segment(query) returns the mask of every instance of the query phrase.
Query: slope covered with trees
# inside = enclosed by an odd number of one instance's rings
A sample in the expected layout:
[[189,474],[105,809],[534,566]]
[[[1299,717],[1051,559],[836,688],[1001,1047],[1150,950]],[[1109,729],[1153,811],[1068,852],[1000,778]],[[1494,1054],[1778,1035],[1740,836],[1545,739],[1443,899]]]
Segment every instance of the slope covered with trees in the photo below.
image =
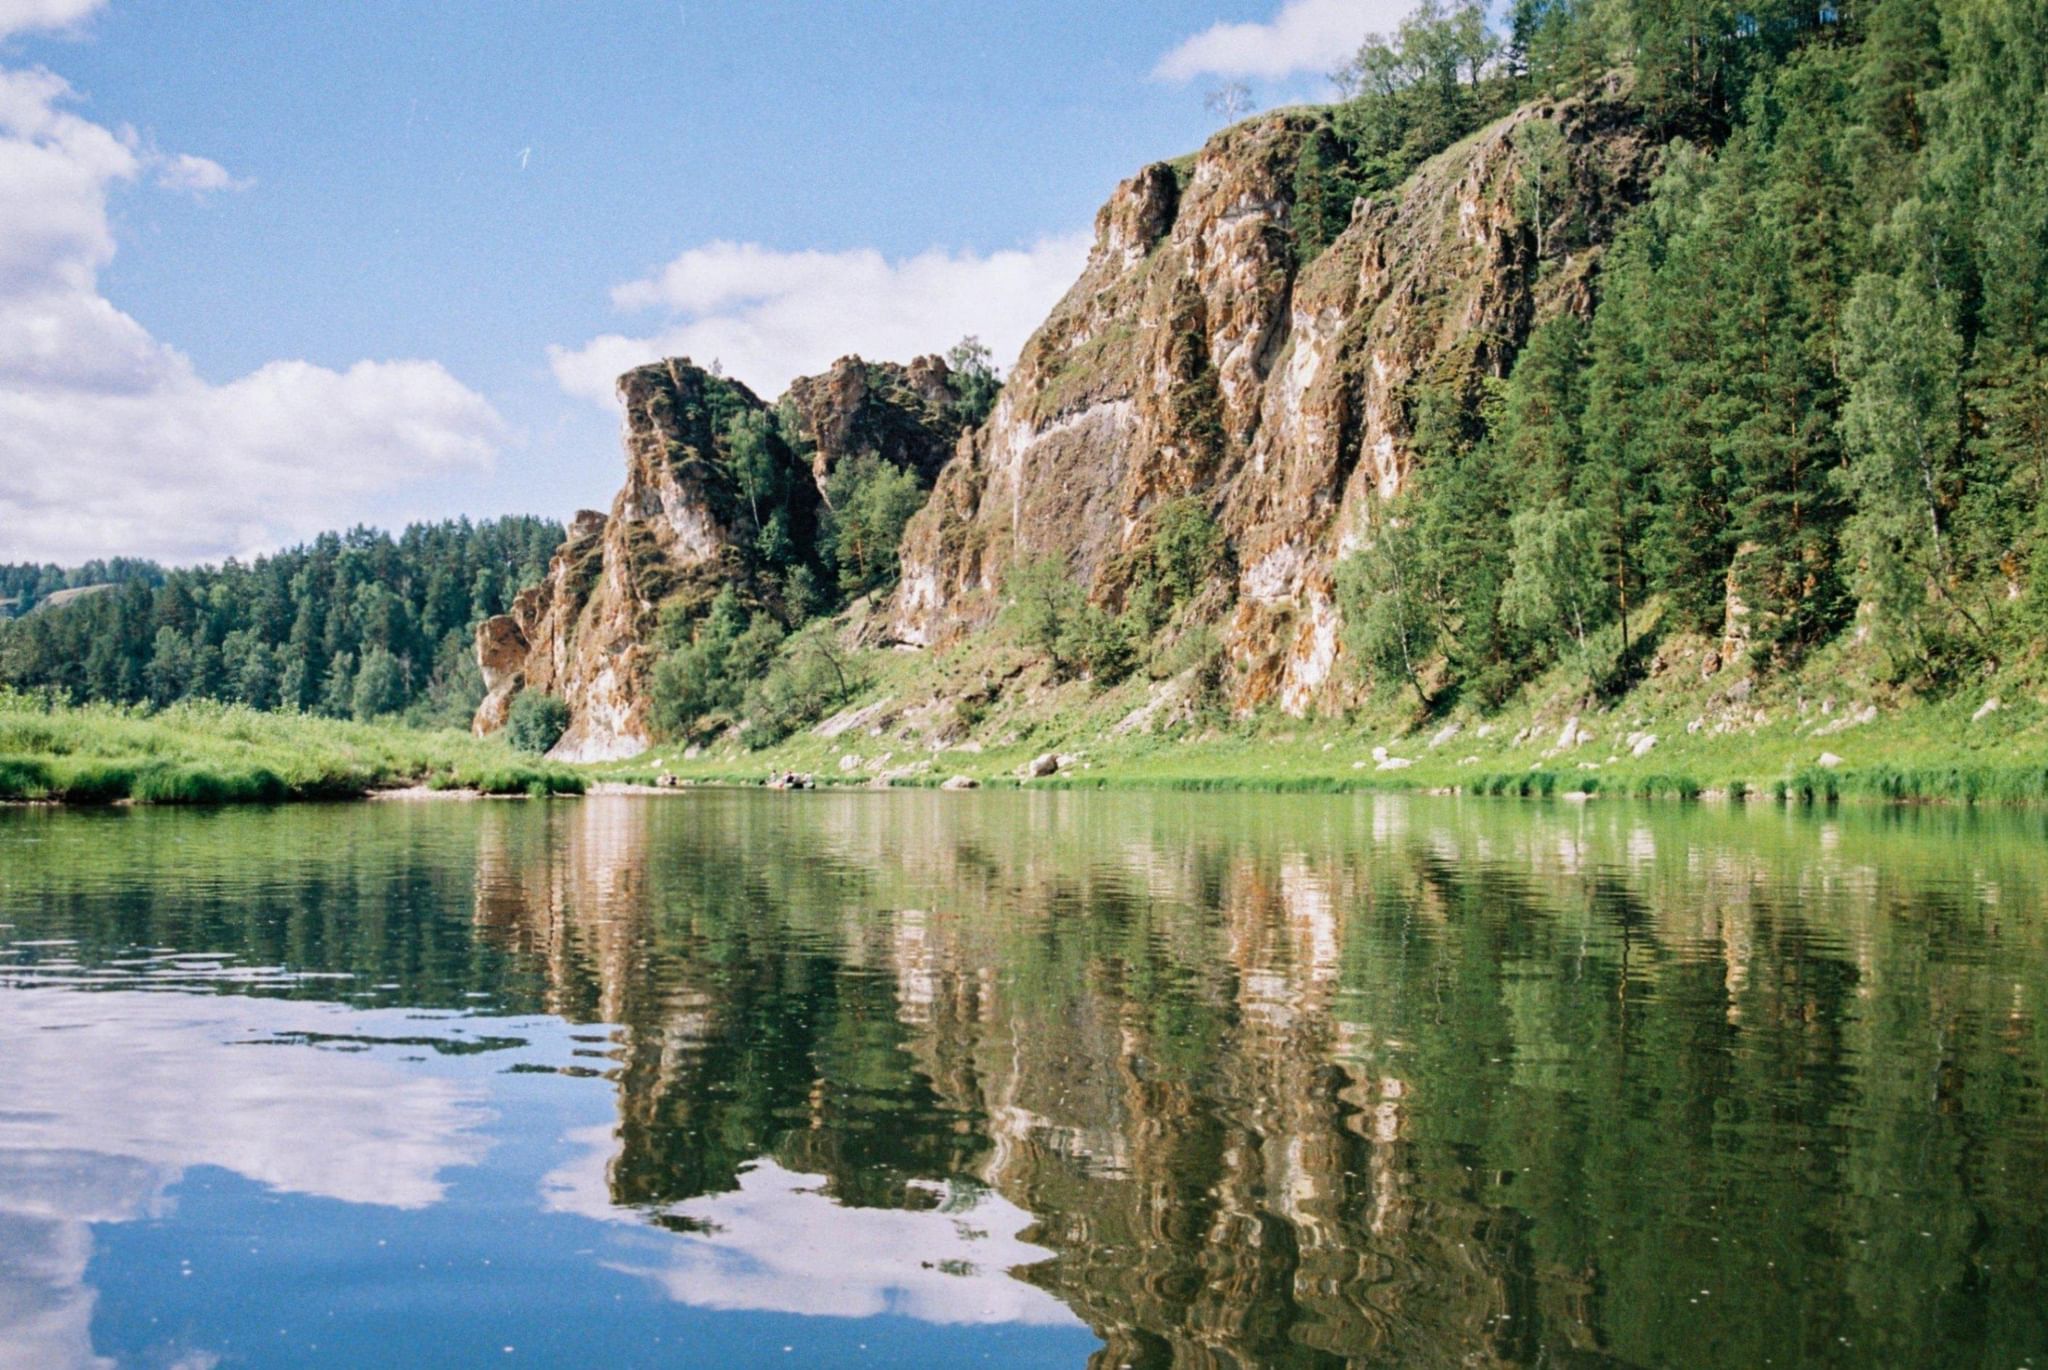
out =
[[[1247,118],[1190,157],[1145,168],[1111,196],[1088,265],[930,490],[889,491],[890,523],[917,504],[897,553],[845,587],[895,592],[842,622],[841,643],[925,647],[928,659],[871,656],[825,667],[787,599],[771,628],[729,602],[656,674],[659,734],[770,744],[792,732],[791,712],[740,686],[794,671],[784,634],[804,642],[812,716],[856,702],[863,731],[935,748],[1069,745],[1097,730],[1234,731],[1224,709],[1324,713],[1466,742],[1473,765],[1602,767],[1591,751],[1549,764],[1595,734],[1636,761],[1681,732],[1815,765],[1880,712],[1940,720],[1946,756],[2032,725],[2048,612],[2041,576],[2048,411],[2042,316],[2048,300],[2048,6],[2016,0],[1880,0],[1854,6],[1673,0],[1522,0],[1496,26],[1478,6],[1424,5],[1340,72],[1343,101]],[[1196,572],[1161,580],[1172,526],[1200,533]]]
[[1765,669],[1789,669],[1847,630],[1874,643],[1897,681],[1932,690],[2035,653],[2048,620],[2048,593],[2033,570],[2043,546],[2042,483],[2048,456],[2048,380],[2042,331],[2048,298],[2048,7],[2009,0],[1884,0],[1852,7],[1523,3],[1513,15],[1519,62],[1540,90],[1621,59],[1633,65],[1637,95],[1670,138],[1651,201],[1629,218],[1601,266],[1590,316],[1569,312],[1535,328],[1506,381],[1460,396],[1415,389],[1416,475],[1403,494],[1375,511],[1379,534],[1340,570],[1349,643],[1376,679],[1409,685],[1434,705],[1469,691],[1491,704],[1556,662],[1579,666],[1600,694],[1623,689],[1647,661],[1645,631],[1705,633]]

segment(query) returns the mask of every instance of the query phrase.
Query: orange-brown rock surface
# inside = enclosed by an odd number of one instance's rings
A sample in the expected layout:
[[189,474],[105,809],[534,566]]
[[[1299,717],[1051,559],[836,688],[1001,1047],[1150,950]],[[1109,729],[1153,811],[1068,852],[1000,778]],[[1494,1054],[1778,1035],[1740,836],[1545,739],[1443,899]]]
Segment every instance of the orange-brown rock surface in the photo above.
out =
[[832,471],[843,462],[866,454],[916,472],[928,486],[952,455],[965,425],[958,411],[961,396],[946,361],[936,356],[919,357],[907,366],[849,356],[839,359],[826,374],[795,379],[777,406],[794,418],[794,438],[810,446],[813,475],[821,493]]
[[[1222,626],[1241,706],[1275,699],[1295,713],[1331,701],[1340,646],[1330,567],[1358,542],[1367,499],[1397,494],[1412,467],[1410,406],[1419,380],[1474,398],[1483,377],[1504,375],[1532,322],[1555,310],[1588,308],[1587,276],[1618,213],[1643,195],[1655,153],[1618,82],[1585,98],[1528,104],[1427,162],[1395,192],[1356,201],[1349,227],[1314,260],[1299,264],[1290,219],[1296,163],[1319,115],[1298,109],[1258,117],[1218,134],[1185,168],[1157,163],[1121,185],[1097,217],[1095,245],[1083,274],[1024,350],[987,425],[970,438],[907,533],[891,631],[901,641],[935,645],[985,622],[997,609],[1003,575],[1021,558],[1060,555],[1101,603],[1119,602],[1130,556],[1150,534],[1149,513],[1169,497],[1196,496],[1215,514],[1235,553],[1235,602]],[[1530,166],[1520,132],[1540,120],[1562,133],[1564,172],[1542,197],[1546,232],[1517,208]]]
[[[924,356],[906,367],[848,356],[820,376],[798,379],[778,404],[781,422],[767,424],[768,406],[744,386],[676,358],[637,368],[619,379],[627,478],[609,513],[579,513],[541,582],[518,595],[509,611],[478,626],[475,652],[488,691],[473,726],[480,736],[505,726],[515,696],[527,689],[557,696],[569,704],[572,722],[550,755],[562,760],[593,761],[634,755],[651,743],[648,682],[659,648],[655,640],[664,609],[700,607],[728,583],[756,602],[772,602],[781,592],[760,566],[763,528],[779,519],[775,535],[803,549],[814,545],[826,479],[841,462],[869,457],[917,471],[927,483],[952,454],[963,426],[960,391],[944,359]],[[750,421],[759,429],[751,458],[735,456],[736,430]],[[767,461],[767,472],[748,468],[747,461]]]
[[[592,761],[633,755],[650,743],[646,686],[661,607],[676,596],[707,598],[723,583],[747,576],[751,511],[724,457],[731,415],[766,408],[747,388],[676,358],[628,371],[617,383],[623,410],[627,479],[608,516],[589,511],[578,515],[542,582],[519,593],[508,613],[487,620],[476,630],[477,657],[488,692],[473,726],[480,736],[504,726],[513,698],[526,688],[557,696],[569,704],[572,722],[550,755],[563,760]],[[793,465],[785,483],[810,490],[809,473]],[[792,465],[797,458],[777,447],[777,457]]]
[[[1529,103],[1426,162],[1396,190],[1354,202],[1348,227],[1310,258],[1294,234],[1294,197],[1303,150],[1328,133],[1323,112],[1282,110],[1228,128],[1185,162],[1152,164],[1118,187],[1096,218],[1096,241],[1082,275],[1026,346],[986,423],[963,432],[960,380],[935,356],[901,366],[844,357],[825,374],[796,381],[775,407],[773,479],[803,496],[783,509],[780,535],[812,548],[825,484],[838,463],[869,456],[915,470],[934,487],[901,544],[902,575],[881,636],[908,645],[937,645],[986,624],[1000,606],[1003,578],[1022,559],[1057,555],[1100,604],[1120,605],[1162,502],[1188,496],[1208,508],[1228,542],[1231,584],[1201,598],[1230,655],[1235,702],[1301,711],[1344,703],[1332,564],[1360,543],[1371,502],[1398,494],[1414,466],[1412,413],[1423,386],[1475,405],[1485,378],[1505,376],[1532,324],[1555,312],[1590,308],[1589,278],[1620,214],[1644,196],[1657,156],[1618,77],[1586,96]],[[767,410],[747,388],[673,359],[622,376],[628,480],[608,516],[581,514],[543,582],[478,630],[477,652],[489,692],[475,723],[480,734],[502,726],[517,691],[538,688],[568,701],[573,721],[553,754],[578,761],[629,755],[648,745],[647,690],[662,607],[740,582],[771,606],[779,592],[750,577],[764,515],[727,460],[733,415]],[[1530,195],[1530,130],[1544,124],[1559,134],[1540,194]]]

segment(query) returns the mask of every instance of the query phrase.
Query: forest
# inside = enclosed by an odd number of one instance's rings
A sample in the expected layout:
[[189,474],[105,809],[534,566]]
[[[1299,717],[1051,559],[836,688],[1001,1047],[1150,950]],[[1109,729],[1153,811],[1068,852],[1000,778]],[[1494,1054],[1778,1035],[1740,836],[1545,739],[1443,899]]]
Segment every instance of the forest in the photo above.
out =
[[0,625],[0,686],[61,692],[70,699],[163,707],[182,700],[210,700],[364,721],[396,717],[420,725],[466,727],[483,691],[471,644],[475,623],[503,610],[517,590],[539,579],[564,532],[559,522],[517,516],[474,523],[466,519],[410,526],[397,536],[365,528],[321,535],[308,544],[250,561],[167,571],[142,561],[64,570],[33,566],[0,568],[0,586],[19,586],[47,599],[52,587],[107,586],[68,604],[46,605]]
[[[1377,507],[1370,547],[1338,568],[1350,645],[1375,676],[1434,706],[1464,695],[1489,708],[1556,662],[1581,667],[1595,694],[1616,695],[1642,671],[1650,629],[1718,634],[1767,669],[1791,669],[1847,630],[1873,645],[1896,683],[1934,692],[2032,656],[2048,626],[2048,589],[2032,570],[2044,547],[2043,480],[2048,468],[2048,377],[2043,332],[2048,293],[2048,8],[2015,0],[1886,0],[1849,6],[1521,2],[1501,62],[1521,95],[1567,90],[1612,66],[1629,70],[1646,117],[1668,141],[1650,202],[1630,214],[1602,263],[1590,318],[1566,312],[1534,328],[1508,377],[1471,396],[1418,385],[1409,398],[1417,477],[1398,499]],[[1456,44],[1439,34],[1435,79],[1369,45],[1357,69],[1409,73],[1365,99],[1457,108]],[[1491,107],[1480,85],[1465,107]]]

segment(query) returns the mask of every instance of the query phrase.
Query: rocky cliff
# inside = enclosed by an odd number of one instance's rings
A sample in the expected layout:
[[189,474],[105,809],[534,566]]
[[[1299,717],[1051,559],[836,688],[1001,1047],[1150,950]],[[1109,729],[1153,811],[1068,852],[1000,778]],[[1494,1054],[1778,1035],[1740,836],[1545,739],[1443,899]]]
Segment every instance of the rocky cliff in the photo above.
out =
[[[477,628],[477,656],[488,692],[473,726],[480,736],[504,726],[513,698],[524,688],[559,696],[571,707],[571,724],[551,755],[574,762],[634,755],[650,742],[646,687],[661,610],[670,601],[705,601],[724,583],[745,579],[751,570],[750,534],[761,520],[747,473],[733,461],[737,418],[765,413],[765,404],[742,384],[711,375],[683,360],[672,359],[632,370],[619,379],[627,478],[608,515],[587,510],[577,515],[544,580],[520,593],[508,613],[487,620]],[[786,447],[773,442],[755,453],[770,469],[750,475],[780,492],[800,533],[816,506],[810,473]]]
[[[991,618],[1006,571],[1023,558],[1057,554],[1110,608],[1119,603],[1154,510],[1170,497],[1195,496],[1214,513],[1234,552],[1235,583],[1214,607],[1233,663],[1232,690],[1240,707],[1276,700],[1292,713],[1335,701],[1340,629],[1331,591],[1331,563],[1359,540],[1366,500],[1396,495],[1411,471],[1412,405],[1421,382],[1475,402],[1483,377],[1504,375],[1532,323],[1557,310],[1590,308],[1589,274],[1620,212],[1643,197],[1655,155],[1619,82],[1579,98],[1529,104],[1429,160],[1395,192],[1355,201],[1349,225],[1326,250],[1304,262],[1291,226],[1298,161],[1325,121],[1317,110],[1278,111],[1222,132],[1188,163],[1152,165],[1121,185],[1097,217],[1095,245],[1082,276],[1026,347],[989,421],[945,472],[906,537],[892,632],[906,643],[939,644]],[[1527,153],[1539,123],[1560,134],[1546,166]]]
[[849,356],[839,359],[826,374],[795,379],[777,407],[789,416],[796,440],[811,449],[811,467],[821,494],[832,472],[842,463],[865,455],[913,470],[929,486],[954,453],[965,426],[960,410],[962,395],[946,362],[937,356],[920,357],[906,366]]
[[740,586],[754,602],[773,602],[781,591],[762,574],[763,537],[801,549],[813,548],[828,479],[841,463],[868,457],[917,471],[927,484],[952,455],[962,432],[961,391],[942,358],[921,357],[907,367],[849,356],[822,375],[797,379],[777,404],[781,422],[768,422],[769,408],[747,388],[676,357],[635,369],[618,379],[627,478],[609,513],[578,513],[542,582],[520,593],[509,611],[479,625],[475,650],[488,692],[473,725],[480,736],[505,726],[513,698],[528,688],[562,698],[571,708],[571,724],[551,754],[561,760],[592,761],[634,755],[652,741],[647,689],[663,611],[700,609],[724,584]]
[[[1333,135],[1327,110],[1280,110],[1225,129],[1192,158],[1149,166],[1121,185],[1097,216],[1095,244],[1082,275],[1026,346],[986,423],[965,428],[960,380],[933,356],[902,366],[844,358],[825,374],[796,381],[738,459],[735,434],[769,409],[746,388],[673,359],[622,376],[628,479],[609,515],[581,514],[543,582],[478,630],[477,651],[489,692],[475,723],[480,734],[501,727],[517,691],[537,688],[567,700],[574,720],[554,754],[575,761],[630,755],[650,742],[646,690],[664,606],[706,601],[722,583],[754,584],[756,603],[776,605],[752,560],[765,532],[813,548],[829,478],[841,463],[868,456],[916,471],[933,490],[901,544],[902,579],[877,634],[910,646],[944,645],[991,620],[1009,569],[1029,557],[1058,556],[1100,605],[1119,608],[1166,501],[1192,499],[1208,510],[1229,545],[1228,574],[1198,597],[1194,612],[1220,629],[1235,703],[1301,712],[1345,703],[1332,564],[1360,543],[1369,502],[1398,494],[1414,468],[1413,413],[1423,387],[1476,407],[1485,378],[1504,376],[1533,324],[1558,311],[1590,309],[1590,276],[1620,214],[1644,197],[1656,154],[1619,79],[1581,97],[1529,103],[1424,163],[1394,191],[1355,200],[1346,226],[1319,252],[1295,230],[1304,159]],[[757,491],[773,487],[780,512],[765,519]]]

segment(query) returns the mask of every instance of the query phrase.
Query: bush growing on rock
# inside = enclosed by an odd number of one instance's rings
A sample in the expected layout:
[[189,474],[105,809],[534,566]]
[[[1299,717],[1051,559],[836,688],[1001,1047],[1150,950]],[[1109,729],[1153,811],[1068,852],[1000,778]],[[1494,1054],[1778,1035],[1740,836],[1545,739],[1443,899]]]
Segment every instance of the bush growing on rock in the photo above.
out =
[[852,596],[893,586],[899,574],[898,550],[906,524],[924,503],[925,493],[913,472],[867,453],[835,469],[826,486],[830,507],[827,538],[830,555],[837,565],[840,589]]
[[1209,510],[1196,498],[1184,497],[1168,501],[1160,507],[1149,549],[1152,574],[1168,595],[1170,604],[1192,599],[1222,566],[1225,552],[1224,534]]
[[[651,684],[650,709],[653,724],[663,736],[682,737],[705,731],[705,719],[740,709],[749,684],[765,678],[783,639],[783,629],[768,616],[750,614],[730,585],[719,592],[705,617],[694,625],[694,635],[656,665]],[[679,636],[685,630],[679,623],[674,629]]]
[[1142,646],[1152,631],[1135,611],[1116,616],[1089,602],[1085,589],[1075,582],[1059,558],[1046,558],[1020,566],[1009,579],[1013,619],[1023,640],[1045,654],[1056,676],[1067,680],[1084,673],[1100,686],[1114,685],[1128,676],[1139,664]]
[[1012,618],[1022,639],[1048,657],[1056,674],[1066,675],[1074,665],[1068,653],[1073,641],[1074,624],[1086,607],[1086,595],[1071,577],[1061,558],[1046,557],[1018,565],[1009,575],[1006,587],[1010,597]]
[[1118,683],[1130,675],[1138,663],[1140,638],[1145,635],[1141,626],[1134,623],[1126,616],[1113,616],[1095,605],[1084,604],[1071,620],[1062,643],[1062,656],[1073,666],[1085,672],[1095,684],[1106,687]]
[[543,755],[557,743],[570,724],[569,706],[560,698],[532,691],[520,693],[511,705],[506,726],[506,739],[516,750]]
[[1373,542],[1335,565],[1336,598],[1344,617],[1346,645],[1376,680],[1406,683],[1425,707],[1430,700],[1423,676],[1441,644],[1441,630],[1420,573],[1422,559],[1413,525],[1391,516],[1380,519]]
[[1154,514],[1153,533],[1136,559],[1125,598],[1125,609],[1140,637],[1148,638],[1166,623],[1178,606],[1196,597],[1212,578],[1225,570],[1228,550],[1224,533],[1212,514],[1199,499],[1185,496],[1165,501]]
[[975,427],[985,421],[993,408],[1002,386],[1002,380],[995,367],[993,353],[978,337],[969,334],[945,354],[960,398],[955,401],[955,411],[964,426]]

